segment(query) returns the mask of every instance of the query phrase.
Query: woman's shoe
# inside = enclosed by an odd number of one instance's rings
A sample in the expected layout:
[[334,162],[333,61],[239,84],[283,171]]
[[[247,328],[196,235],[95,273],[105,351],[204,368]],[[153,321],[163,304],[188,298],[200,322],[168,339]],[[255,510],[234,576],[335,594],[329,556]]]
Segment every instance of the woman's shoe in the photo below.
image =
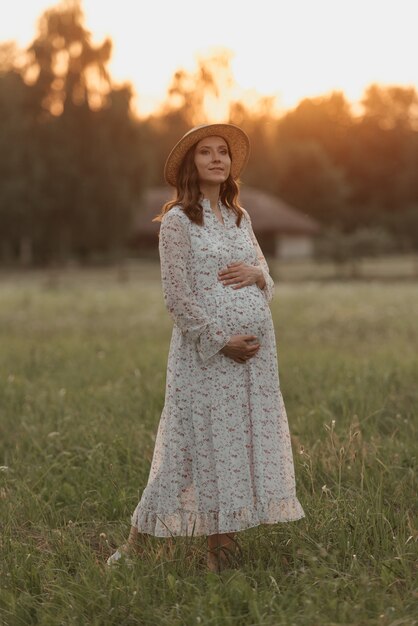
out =
[[127,544],[123,544],[122,546],[118,547],[116,551],[107,559],[107,566],[111,566],[120,561],[122,561],[132,566],[133,561],[130,557],[135,553],[134,547]]
[[238,566],[238,558],[242,556],[242,550],[236,539],[230,537],[231,541],[229,545],[221,545],[207,551],[207,566],[209,570],[218,573],[228,568],[233,568]]
[[219,573],[228,567],[228,562],[222,546],[218,546],[217,548],[213,549],[208,549],[207,554],[207,568],[211,571],[215,573]]
[[235,559],[241,559],[243,555],[242,549],[238,541],[235,537],[229,537],[230,539],[230,544],[226,547],[227,551],[228,549],[232,555]]

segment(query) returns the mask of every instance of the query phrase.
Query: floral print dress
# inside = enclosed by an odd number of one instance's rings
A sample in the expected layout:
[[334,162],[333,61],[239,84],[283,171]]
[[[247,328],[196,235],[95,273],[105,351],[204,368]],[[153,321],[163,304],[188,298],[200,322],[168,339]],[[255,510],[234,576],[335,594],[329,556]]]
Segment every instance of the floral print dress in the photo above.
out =
[[[304,517],[304,511],[296,496],[293,460],[287,416],[279,384],[276,339],[269,303],[273,297],[274,285],[265,259],[254,234],[249,214],[245,209],[239,228],[236,224],[236,214],[219,202],[223,224],[212,210],[208,198],[202,201],[204,226],[192,222],[178,204],[165,214],[160,225],[159,246],[163,293],[166,306],[174,322],[168,358],[164,407],[160,418],[148,481],[130,521],[141,532],[160,537],[202,535],[239,531],[262,524],[291,521]],[[261,266],[266,283],[262,290],[256,284],[234,289],[232,283],[224,286],[218,278],[218,271],[237,261]],[[255,334],[261,347],[256,354],[242,364],[220,353],[221,349],[234,334]]]

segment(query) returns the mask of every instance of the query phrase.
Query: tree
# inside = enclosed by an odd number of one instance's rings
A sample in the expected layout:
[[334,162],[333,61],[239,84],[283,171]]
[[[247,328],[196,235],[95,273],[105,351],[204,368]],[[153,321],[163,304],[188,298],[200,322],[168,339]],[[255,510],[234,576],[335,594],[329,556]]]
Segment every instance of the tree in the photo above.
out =
[[350,191],[343,169],[333,163],[326,151],[317,141],[294,141],[280,147],[277,158],[276,193],[295,206],[324,224],[336,226],[343,229],[346,221],[346,204]]
[[414,115],[417,105],[417,95],[414,89],[397,87],[384,88],[373,85],[367,89],[363,99],[364,115],[356,121],[351,130],[348,144],[349,148],[345,168],[352,187],[351,203],[355,208],[363,207],[355,218],[364,224],[375,223],[383,218],[386,213],[401,213],[410,204],[418,201],[418,190],[416,173],[418,164],[418,130],[414,128],[416,124]]
[[10,250],[23,249],[29,260],[32,255],[37,263],[45,263],[57,259],[64,260],[71,255],[86,258],[98,252],[106,253],[125,244],[130,234],[133,209],[142,189],[145,175],[144,154],[141,143],[143,132],[131,109],[132,91],[130,85],[113,86],[106,67],[111,51],[110,40],[95,47],[83,22],[83,14],[78,2],[68,1],[45,12],[39,21],[39,32],[27,52],[27,59],[20,69],[12,69],[0,79],[0,106],[4,106],[8,127],[0,130],[0,141],[4,151],[0,159],[0,172],[5,183],[0,189],[1,236],[8,243],[3,245],[4,256],[10,256]]
[[343,166],[346,158],[348,144],[347,142],[350,130],[354,122],[351,107],[341,92],[335,91],[328,95],[310,99],[305,98],[294,109],[283,116],[278,126],[276,143],[283,144],[293,141],[309,141],[314,140],[317,144],[321,145],[334,163]]
[[231,93],[235,82],[233,77],[230,63],[232,54],[229,50],[221,48],[208,56],[198,58],[197,68],[195,72],[189,72],[183,69],[176,71],[169,87],[166,102],[158,113],[162,117],[175,111],[180,113],[188,127],[212,121],[216,118],[223,121],[227,118]]
[[366,121],[373,121],[382,129],[395,129],[398,131],[415,129],[418,130],[418,94],[414,87],[401,87],[397,86],[383,87],[372,83],[366,90],[361,102],[364,109],[364,114],[363,116]]
[[107,38],[99,46],[94,46],[91,41],[91,33],[84,26],[84,17],[79,0],[66,0],[60,4],[44,12],[38,23],[39,34],[27,50],[27,62],[24,68],[24,74],[26,81],[32,84],[33,94],[32,100],[36,112],[57,115],[72,110],[84,104],[88,109],[96,109],[102,107],[111,87],[111,82],[106,66],[111,56],[112,47],[111,40]]

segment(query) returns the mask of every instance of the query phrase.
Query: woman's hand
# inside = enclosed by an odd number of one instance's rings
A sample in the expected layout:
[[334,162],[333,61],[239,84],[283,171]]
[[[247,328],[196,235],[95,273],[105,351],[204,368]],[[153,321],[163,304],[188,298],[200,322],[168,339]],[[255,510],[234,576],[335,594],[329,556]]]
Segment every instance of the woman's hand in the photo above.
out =
[[255,282],[262,290],[265,286],[265,279],[261,267],[259,266],[248,265],[243,262],[238,262],[227,265],[227,269],[220,270],[218,273],[218,277],[224,285],[233,285],[232,289],[237,289],[254,284]]
[[260,347],[260,345],[257,341],[257,337],[253,335],[233,335],[228,342],[220,351],[221,353],[237,362],[244,363],[250,358],[255,355]]

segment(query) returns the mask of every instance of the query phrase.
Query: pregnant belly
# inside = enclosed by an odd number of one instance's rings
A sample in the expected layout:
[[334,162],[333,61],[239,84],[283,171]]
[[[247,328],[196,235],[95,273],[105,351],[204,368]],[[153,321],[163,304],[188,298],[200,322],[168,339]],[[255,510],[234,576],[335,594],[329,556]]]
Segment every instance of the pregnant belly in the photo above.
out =
[[212,318],[217,320],[220,326],[229,334],[254,334],[261,340],[265,330],[267,322],[271,316],[270,309],[261,290],[255,285],[251,285],[240,289],[225,288],[221,294],[215,294],[206,298],[208,312]]

